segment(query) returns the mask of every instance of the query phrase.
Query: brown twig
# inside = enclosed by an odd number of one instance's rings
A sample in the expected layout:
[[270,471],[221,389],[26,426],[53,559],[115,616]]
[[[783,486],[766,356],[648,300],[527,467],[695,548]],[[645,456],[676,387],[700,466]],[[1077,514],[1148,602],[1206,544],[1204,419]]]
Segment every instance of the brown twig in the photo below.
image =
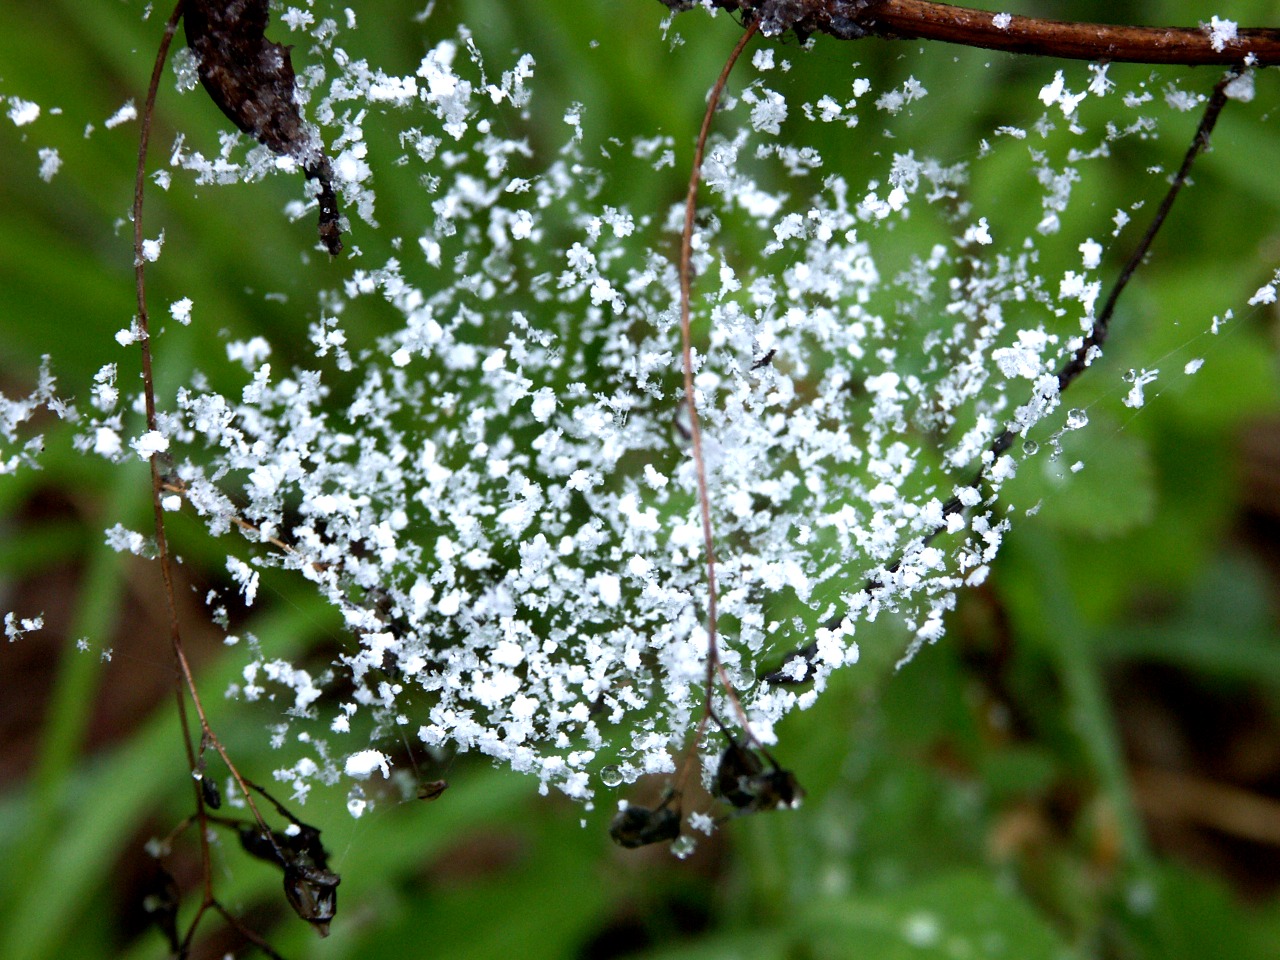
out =
[[936,40],[995,50],[1069,59],[1188,65],[1228,65],[1241,63],[1251,54],[1257,66],[1280,64],[1280,29],[1239,29],[1235,40],[1220,43],[1216,50],[1210,32],[1203,28],[1155,27],[1068,22],[1012,15],[1004,27],[997,26],[994,13],[922,0],[886,0],[872,12],[871,32],[884,38]]
[[[1208,146],[1212,132],[1227,101],[1227,87],[1240,76],[1241,69],[1236,67],[1226,73],[1215,86],[1184,158],[1150,224],[1118,275],[1101,310],[1095,318],[1088,335],[1056,374],[1059,395],[1076,380],[1098,354],[1110,331],[1110,323],[1121,295],[1141,264],[1145,260],[1175,201],[1188,180],[1194,162]],[[968,486],[976,489],[985,481],[989,468],[1013,443],[1018,432],[1007,426],[992,442],[989,448],[991,459],[981,467]],[[943,509],[948,514],[960,512],[962,508],[958,498],[953,498]],[[934,531],[926,538],[926,542],[943,533],[944,527]]]
[[[1074,382],[1098,354],[1110,331],[1110,323],[1119,299],[1138,268],[1147,256],[1177,197],[1188,180],[1191,169],[1198,156],[1209,145],[1210,137],[1227,99],[1227,86],[1242,73],[1238,67],[1229,71],[1215,86],[1190,145],[1152,221],[1117,277],[1101,310],[1095,318],[1088,335],[1056,374],[1059,395]],[[1018,433],[1011,427],[1006,427],[989,445],[991,459],[980,468],[968,487],[977,488],[985,481],[990,465],[1012,445]],[[963,509],[957,496],[944,505],[944,514],[960,513]],[[925,538],[926,544],[946,530],[945,525],[935,530]]]
[[679,264],[680,296],[680,317],[685,401],[689,412],[691,449],[696,473],[697,491],[702,523],[707,574],[707,616],[706,699],[703,724],[698,725],[700,733],[712,709],[712,689],[718,674],[746,726],[746,718],[720,663],[717,640],[717,590],[715,570],[715,548],[709,495],[699,416],[696,403],[693,368],[691,319],[692,241],[699,183],[706,144],[713,117],[730,74],[741,53],[759,28],[759,21],[753,21],[736,44],[709,96],[707,107],[696,143],[686,200],[684,226],[681,240]]
[[[145,290],[145,258],[143,254],[143,228],[142,213],[150,133],[159,83],[171,44],[183,11],[184,0],[179,0],[166,23],[154,63],[142,116],[132,211],[136,299],[147,431],[157,431],[157,424],[153,364]],[[170,622],[170,636],[177,667],[175,692],[189,769],[195,771],[197,762],[186,711],[184,688],[193,686],[183,650],[161,501],[160,453],[149,457],[155,534]],[[212,899],[210,860],[203,799],[198,784],[194,784],[197,805],[203,880],[206,900]]]
[[[247,784],[210,727],[182,641],[170,551],[167,543],[162,496],[165,486],[161,469],[161,454],[155,452],[150,458],[151,488],[157,553],[164,585],[169,618],[170,638],[176,666],[176,698],[189,770],[198,771],[198,760],[191,736],[184,694],[190,694],[202,731],[202,743],[212,744],[238,785],[253,816],[267,836],[271,834],[251,795]],[[158,88],[170,47],[183,13],[185,0],[178,0],[166,23],[156,56],[141,117],[139,146],[132,207],[136,302],[147,430],[153,432],[158,430],[153,360],[145,288],[145,258],[143,254],[143,208],[147,156]],[[187,942],[193,936],[199,920],[210,906],[218,906],[212,890],[213,877],[207,827],[208,817],[203,793],[197,781],[193,784],[201,855],[203,894],[202,904],[189,928]]]
[[[1073,22],[1007,15],[923,0],[873,0],[869,3],[847,0],[804,0],[787,6],[788,13],[775,12],[773,16],[794,20],[789,26],[803,33],[821,32],[846,40],[870,34],[885,39],[931,40],[999,51],[1080,60],[1189,65],[1232,65],[1247,62],[1260,66],[1280,65],[1280,30],[1268,28],[1239,28],[1234,39],[1216,39],[1206,27],[1155,27]],[[717,6],[739,12],[753,21],[761,11],[783,10],[779,0],[714,0]]]
[[[1145,233],[1119,273],[1102,308],[1095,318],[1089,333],[1056,375],[1059,395],[1077,379],[1099,353],[1110,332],[1110,323],[1121,295],[1141,264],[1146,258],[1176,199],[1187,182],[1194,162],[1208,146],[1212,132],[1228,99],[1227,86],[1241,75],[1241,68],[1237,67],[1227,72],[1214,87],[1192,140],[1174,177]],[[992,462],[1012,445],[1017,432],[1007,427],[991,444]],[[988,467],[984,465],[970,486],[978,487],[985,478]]]
[[1216,830],[1224,834],[1261,844],[1280,846],[1280,800],[1258,794],[1240,787],[1178,772],[1146,768],[1134,771],[1135,790],[1140,805],[1148,815],[1155,818],[1186,821]]
[[[268,543],[287,555],[295,555],[299,552],[290,544],[276,537],[263,537],[261,528],[237,515],[233,515],[226,519],[247,535],[251,536],[258,542]],[[170,478],[162,481],[162,490],[190,500],[188,487],[182,480]],[[313,562],[309,564],[313,569],[319,570],[324,569],[325,565]]]
[[1059,392],[1066,389],[1084,370],[1095,351],[1101,347],[1109,334],[1109,324],[1120,296],[1148,253],[1157,234],[1163,225],[1177,197],[1189,178],[1190,171],[1198,155],[1208,146],[1211,133],[1226,102],[1228,85],[1240,76],[1240,68],[1235,68],[1228,72],[1214,88],[1192,141],[1184,157],[1181,165],[1144,235],[1118,276],[1102,309],[1095,320],[1088,336],[1058,374]]

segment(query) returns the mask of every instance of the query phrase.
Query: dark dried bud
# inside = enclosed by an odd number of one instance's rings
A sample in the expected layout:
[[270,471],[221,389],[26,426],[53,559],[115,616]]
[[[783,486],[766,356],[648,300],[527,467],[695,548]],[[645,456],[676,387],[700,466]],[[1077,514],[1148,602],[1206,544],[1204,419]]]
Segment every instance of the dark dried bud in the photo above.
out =
[[681,816],[678,808],[674,809],[667,806],[670,797],[656,808],[651,809],[630,804],[616,814],[610,824],[609,830],[611,838],[620,846],[631,849],[665,841],[675,840],[681,833]]
[[418,799],[429,801],[434,800],[441,796],[448,786],[448,782],[444,780],[438,780],[420,783],[416,794]]
[[284,890],[286,898],[297,915],[314,926],[322,937],[328,936],[330,923],[336,912],[336,891],[340,881],[340,876],[323,866],[307,863],[304,858],[288,863],[284,872]]
[[327,868],[327,856],[318,830],[291,817],[280,804],[259,788],[255,787],[293,822],[289,831],[268,831],[253,823],[245,822],[236,825],[242,847],[251,855],[282,868],[284,892],[287,900],[297,915],[316,927],[321,936],[327,936],[330,922],[336,911],[336,889],[340,882],[340,876]]
[[217,810],[221,808],[222,802],[221,792],[217,782],[206,774],[203,774],[200,779],[200,787],[204,803],[209,808],[213,810]]
[[168,941],[171,953],[176,955],[181,947],[177,925],[180,897],[176,881],[167,870],[157,866],[156,871],[149,879],[143,901],[143,908],[152,924],[158,928]]
[[289,48],[267,40],[264,34],[269,21],[269,0],[186,0],[183,19],[189,48],[198,56],[198,75],[209,97],[240,130],[249,133],[276,153],[294,158],[301,164],[308,179],[318,181],[319,235],[329,253],[336,256],[341,250],[338,207],[333,187],[331,166],[314,133],[304,124],[298,105],[295,78]]
[[716,796],[722,798],[742,814],[778,809],[789,809],[798,806],[804,797],[804,793],[793,773],[781,768],[770,754],[763,750],[756,752],[732,740],[721,757],[714,788]]

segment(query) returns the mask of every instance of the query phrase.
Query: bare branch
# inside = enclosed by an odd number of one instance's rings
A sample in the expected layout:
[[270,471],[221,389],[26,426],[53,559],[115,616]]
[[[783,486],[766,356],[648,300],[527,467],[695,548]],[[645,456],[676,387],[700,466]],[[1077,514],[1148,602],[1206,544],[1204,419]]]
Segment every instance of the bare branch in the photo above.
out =
[[1239,29],[1235,40],[1215,40],[1208,28],[1152,27],[1082,23],[1013,16],[1002,26],[998,26],[994,13],[921,0],[886,0],[871,11],[870,32],[891,39],[928,39],[1002,51],[1071,59],[1191,65],[1229,65],[1242,63],[1251,54],[1257,66],[1280,64],[1280,29]]
[[[748,23],[765,21],[767,33],[790,29],[802,34],[823,33],[842,39],[857,39],[871,34],[885,39],[932,40],[1000,51],[1078,60],[1190,65],[1235,65],[1247,62],[1259,66],[1280,65],[1280,30],[1268,28],[1239,28],[1233,38],[1217,36],[1207,27],[1157,27],[1071,22],[1003,14],[923,0],[714,0],[715,5],[741,14]],[[678,0],[661,0],[679,10],[687,6]]]

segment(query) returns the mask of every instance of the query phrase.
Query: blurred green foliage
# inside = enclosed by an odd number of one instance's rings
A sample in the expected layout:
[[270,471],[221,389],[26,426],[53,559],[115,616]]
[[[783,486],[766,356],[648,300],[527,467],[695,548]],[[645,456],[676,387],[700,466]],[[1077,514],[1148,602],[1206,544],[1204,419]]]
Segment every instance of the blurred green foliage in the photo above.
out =
[[[343,881],[332,936],[324,942],[284,911],[277,874],[228,845],[215,848],[216,893],[289,957],[756,958],[1275,958],[1280,935],[1277,877],[1259,886],[1244,865],[1206,867],[1196,848],[1157,843],[1134,787],[1125,726],[1126,677],[1157,664],[1220,704],[1255,703],[1274,746],[1280,735],[1275,575],[1242,503],[1241,429],[1276,414],[1275,316],[1268,307],[1240,313],[1215,338],[1203,331],[1269,277],[1278,258],[1280,87],[1266,75],[1252,104],[1232,104],[1157,248],[1122,304],[1106,359],[1074,388],[1070,404],[1090,410],[1091,427],[1068,436],[1062,462],[1086,461],[1078,476],[1040,455],[1018,477],[1020,502],[1042,504],[1036,516],[1018,516],[991,581],[966,597],[946,639],[895,671],[903,638],[891,622],[860,635],[864,659],[782,729],[778,754],[810,791],[802,810],[735,821],[685,863],[660,851],[618,852],[605,837],[613,795],[590,811],[537,795],[529,782],[464,758],[446,772],[453,786],[434,804],[385,800],[360,821],[345,813],[345,788],[316,792],[298,813],[321,828]],[[0,479],[0,583],[6,607],[30,616],[41,581],[63,582],[42,663],[49,696],[4,733],[10,751],[25,731],[34,758],[0,795],[0,958],[159,957],[165,947],[140,918],[144,840],[167,833],[191,807],[171,698],[109,731],[97,730],[106,704],[134,685],[164,691],[170,674],[153,568],[123,560],[103,546],[101,530],[117,521],[144,530],[150,521],[144,468],[111,469],[67,451],[54,426],[44,471]],[[101,129],[123,102],[143,98],[162,11],[143,22],[134,1],[7,0],[0,14],[0,94],[40,101],[47,115],[30,128],[0,124],[0,384],[23,390],[48,352],[64,387],[83,396],[94,370],[113,359],[129,383],[138,360],[111,340],[133,313],[128,233],[137,124]],[[407,71],[452,19],[472,24],[485,51],[532,50],[539,64],[535,123],[555,145],[565,104],[583,101],[588,124],[612,136],[670,133],[684,151],[664,195],[634,195],[631,206],[658,212],[678,196],[705,95],[739,29],[729,19],[690,14],[664,39],[654,0],[441,1],[425,26],[407,26],[422,1],[370,0],[359,5],[361,54]],[[314,225],[266,215],[296,194],[297,184],[284,178],[244,187],[150,191],[147,234],[166,230],[165,255],[148,280],[156,314],[181,295],[197,301],[196,322],[158,341],[162,394],[202,365],[216,378],[224,338],[262,334],[305,351],[304,323],[315,311],[292,266]],[[844,89],[853,63],[882,83],[917,77],[933,94],[897,127],[902,143],[951,161],[970,158],[976,140],[998,123],[1028,123],[1053,64],[915,44],[818,42],[812,51],[783,47],[801,91]],[[1158,140],[1122,149],[1072,213],[1063,237],[1104,236],[1116,206],[1159,199],[1146,165],[1176,166],[1186,139],[1167,125]],[[223,700],[240,660],[193,628],[209,716],[241,766],[264,782],[277,761],[263,735],[272,707]],[[274,598],[236,626],[275,656],[343,643],[338,621],[297,581],[264,577]],[[1135,22],[1195,22],[1223,9],[1183,2],[1004,4],[1017,12]],[[167,74],[158,109],[154,157],[162,157],[177,128],[208,149],[225,122],[198,92],[178,97]],[[1011,224],[1039,217],[1023,154],[1009,155],[1007,171],[974,184],[975,200],[999,201]],[[173,536],[191,584],[216,582],[226,553],[193,523],[175,517]],[[1207,362],[1195,377],[1165,378],[1140,414],[1121,406],[1126,367],[1177,369],[1197,355]],[[840,131],[829,148],[852,178],[883,143],[864,130]],[[379,171],[384,224],[404,227],[419,213],[396,203],[395,170]],[[49,185],[39,180],[36,151],[52,129],[65,165]],[[1247,24],[1276,23],[1273,3],[1237,2],[1226,13]],[[17,646],[44,643],[33,636],[0,651],[0,683],[15,691]],[[1215,715],[1174,718],[1192,732],[1211,737],[1226,721]],[[131,651],[108,662],[74,648],[76,638]],[[198,884],[188,858],[184,882],[189,918]],[[903,262],[921,238],[902,230]],[[97,117],[92,138],[67,126]],[[1203,70],[1188,82],[1207,90],[1215,75]]]

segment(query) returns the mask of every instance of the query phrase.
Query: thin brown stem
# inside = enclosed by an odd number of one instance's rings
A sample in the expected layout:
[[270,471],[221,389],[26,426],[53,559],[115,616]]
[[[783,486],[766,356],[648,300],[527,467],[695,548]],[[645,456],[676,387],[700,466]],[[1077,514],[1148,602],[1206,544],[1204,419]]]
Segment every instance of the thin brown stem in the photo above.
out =
[[256,947],[272,960],[284,960],[283,956],[271,947],[269,943],[260,935],[248,927],[218,901],[215,900],[209,905],[220,914],[228,924],[243,938]]
[[1280,64],[1280,29],[1238,29],[1235,40],[1220,40],[1216,49],[1212,33],[1203,27],[1154,27],[1071,22],[1015,16],[997,25],[997,14],[925,0],[886,0],[871,11],[870,29],[876,35],[893,39],[929,39],[995,50],[1070,59],[1189,65],[1236,65],[1252,54],[1257,65]]
[[[256,542],[263,542],[271,544],[283,553],[289,555],[295,555],[299,552],[290,544],[276,537],[263,537],[261,528],[237,515],[231,515],[228,520]],[[189,500],[189,489],[183,481],[170,478],[163,481],[161,489],[165,492],[175,494]],[[312,569],[323,570],[325,565],[313,562],[310,565]]]
[[[1148,227],[1114,282],[1103,307],[1094,319],[1089,333],[1056,375],[1059,395],[1078,378],[1098,354],[1110,331],[1110,323],[1120,297],[1148,254],[1176,199],[1187,182],[1195,160],[1208,147],[1212,132],[1228,99],[1227,90],[1230,83],[1240,76],[1241,70],[1234,67],[1215,86],[1183,160]],[[969,486],[977,489],[985,480],[990,466],[1012,445],[1017,434],[1013,427],[1008,427],[992,441],[989,450],[993,456],[978,472]],[[961,512],[959,499],[955,498],[943,508],[946,513]],[[943,531],[945,526],[933,532],[927,539],[931,540]]]
[[736,44],[708,98],[708,104],[696,143],[686,200],[684,226],[681,240],[679,266],[680,294],[680,318],[685,400],[689,415],[691,450],[695,468],[698,498],[702,523],[707,574],[707,615],[706,696],[705,711],[708,715],[712,708],[712,691],[719,666],[717,638],[717,590],[715,570],[715,548],[708,486],[700,423],[695,396],[691,326],[692,242],[698,190],[706,144],[712,120],[733,67],[748,43],[759,29],[759,23],[753,21]]
[[1228,98],[1227,86],[1241,75],[1238,67],[1228,72],[1214,88],[1192,141],[1185,154],[1181,165],[1145,233],[1118,276],[1102,309],[1097,316],[1087,337],[1058,374],[1059,392],[1067,388],[1083,371],[1096,351],[1106,340],[1109,333],[1109,325],[1120,296],[1149,252],[1156,236],[1162,227],[1179,193],[1188,180],[1192,166],[1199,155],[1209,144],[1211,133]]
[[[157,422],[153,364],[145,289],[145,258],[143,254],[143,206],[146,177],[146,162],[158,88],[170,47],[184,8],[184,0],[178,0],[166,23],[154,63],[141,120],[132,212],[136,300],[147,431],[157,431]],[[197,761],[187,716],[184,688],[193,686],[183,650],[161,499],[160,453],[150,457],[150,468],[155,536],[170,622],[170,637],[177,667],[175,693],[189,769],[195,771]],[[203,796],[198,784],[193,784],[196,802],[205,901],[212,899],[212,877]]]
[[1207,27],[1156,27],[1074,22],[1009,15],[924,0],[872,0],[864,5],[848,0],[815,0],[785,7],[777,0],[714,0],[717,6],[739,12],[753,21],[761,11],[801,33],[825,33],[841,39],[856,39],[869,34],[886,39],[931,40],[1006,52],[1080,60],[1192,65],[1235,65],[1247,62],[1259,66],[1280,65],[1280,30],[1268,28],[1238,28],[1233,38],[1217,36]]
[[[184,693],[191,696],[203,735],[221,757],[239,786],[254,817],[269,837],[270,833],[251,795],[247,784],[210,727],[182,641],[170,551],[168,547],[162,502],[164,484],[159,453],[150,457],[151,489],[157,554],[165,590],[170,636],[176,667],[176,698],[189,770],[197,771],[197,758],[191,735]],[[143,254],[143,207],[146,177],[146,163],[159,84],[171,45],[184,9],[185,0],[178,0],[166,23],[155,59],[142,115],[132,211],[136,302],[147,431],[157,431],[154,367],[145,289],[145,258]],[[194,789],[202,866],[203,904],[191,929],[208,906],[214,903],[206,808],[200,785],[195,782]]]

